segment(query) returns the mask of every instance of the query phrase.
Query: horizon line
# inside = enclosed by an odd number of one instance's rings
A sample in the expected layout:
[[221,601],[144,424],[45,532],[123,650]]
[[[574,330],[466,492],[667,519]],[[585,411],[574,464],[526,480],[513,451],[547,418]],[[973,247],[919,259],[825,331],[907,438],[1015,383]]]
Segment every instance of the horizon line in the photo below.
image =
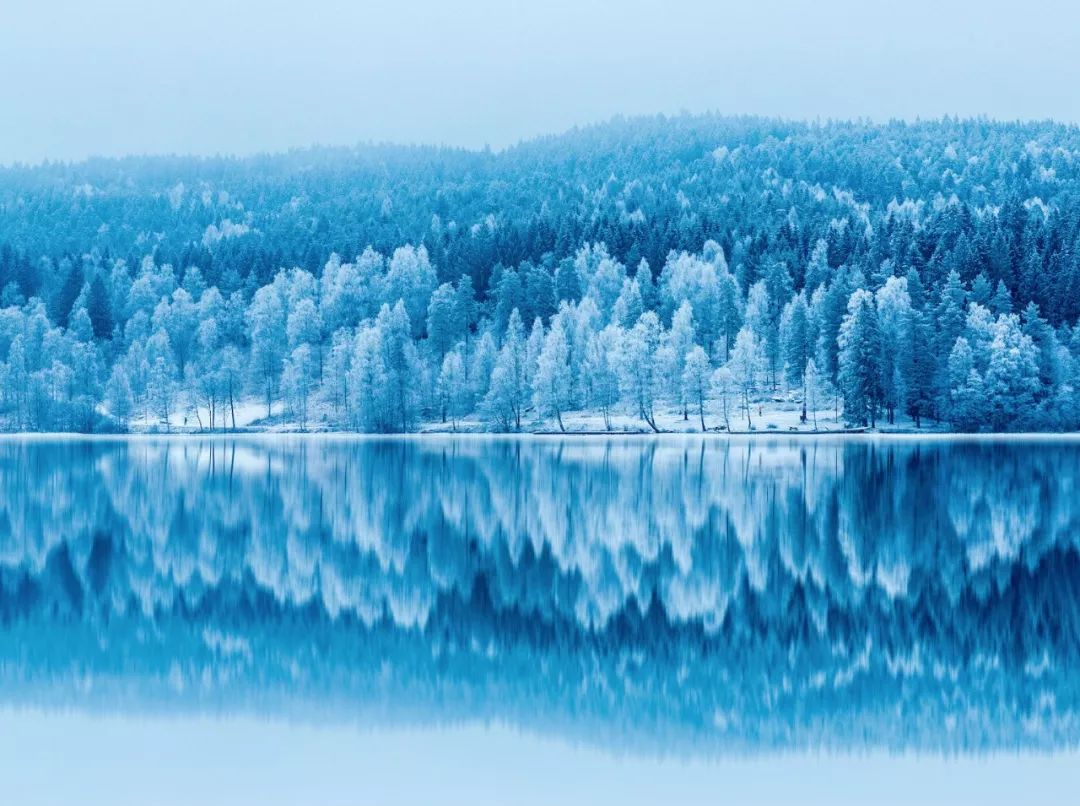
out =
[[949,123],[960,124],[976,123],[994,126],[1017,127],[1042,125],[1075,130],[1080,128],[1079,122],[1050,118],[999,118],[988,115],[953,115],[876,118],[870,116],[814,118],[746,113],[729,113],[716,110],[696,111],[683,110],[675,113],[663,112],[632,114],[620,114],[554,131],[541,132],[505,145],[458,145],[431,141],[357,140],[350,143],[327,143],[315,142],[274,150],[197,152],[139,151],[117,154],[91,153],[78,158],[44,158],[33,161],[15,160],[9,161],[0,156],[0,171],[34,170],[57,167],[76,167],[98,162],[122,162],[132,160],[182,160],[202,162],[227,161],[240,162],[264,158],[277,158],[303,153],[395,149],[499,156],[527,146],[621,123],[672,120],[716,120],[754,122],[765,124],[804,126],[810,129],[837,126],[863,127],[884,129],[891,126],[911,126]]

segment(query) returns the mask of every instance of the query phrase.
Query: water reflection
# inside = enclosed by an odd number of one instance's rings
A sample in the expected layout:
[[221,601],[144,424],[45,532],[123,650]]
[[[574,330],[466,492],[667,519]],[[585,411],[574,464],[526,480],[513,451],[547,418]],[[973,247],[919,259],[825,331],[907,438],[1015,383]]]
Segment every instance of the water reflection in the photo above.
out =
[[328,440],[283,437],[268,439],[1,442],[0,451],[0,697],[9,702],[114,709],[224,709],[381,724],[497,718],[531,729],[632,750],[670,752],[866,746],[951,751],[1075,747],[1080,739],[1080,554],[1080,443],[670,439],[517,439]]

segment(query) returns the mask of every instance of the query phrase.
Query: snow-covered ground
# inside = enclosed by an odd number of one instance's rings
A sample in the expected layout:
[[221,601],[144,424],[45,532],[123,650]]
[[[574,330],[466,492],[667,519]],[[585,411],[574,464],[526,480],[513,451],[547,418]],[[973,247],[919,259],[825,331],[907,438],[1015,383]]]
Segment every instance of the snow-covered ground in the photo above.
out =
[[[167,429],[158,417],[144,415],[132,418],[128,428],[135,433],[177,432],[182,433],[208,431],[210,423],[209,409],[201,406],[197,413],[189,407],[175,411],[172,415]],[[245,399],[235,404],[236,426],[237,430],[270,430],[267,426],[267,411],[265,402],[252,399]],[[232,429],[232,417],[228,407],[215,412],[214,430]],[[280,401],[272,406],[272,419],[283,416],[284,406]],[[299,430],[298,425],[284,430]]]
[[[752,405],[750,416],[751,428],[747,427],[746,413],[741,409],[729,408],[727,427],[719,406],[715,405],[705,411],[705,425],[709,432],[725,433],[730,426],[730,433],[833,433],[851,431],[831,407],[808,413],[806,423],[800,421],[800,404],[790,401],[764,401]],[[265,403],[255,399],[246,399],[236,404],[236,428],[243,431],[277,433],[341,431],[327,412],[314,409],[304,429],[290,416],[281,402],[274,403],[268,418]],[[600,413],[592,411],[570,411],[562,416],[565,433],[652,433],[652,429],[639,417],[620,411],[610,415],[610,430]],[[209,431],[209,413],[205,408],[195,413],[191,408],[174,412],[167,430],[157,418],[138,417],[131,420],[128,428],[134,433],[203,433]],[[660,431],[666,433],[702,433],[701,422],[696,409],[690,409],[685,418],[681,409],[667,407],[656,411],[655,422]],[[419,433],[488,432],[492,430],[487,422],[473,415],[458,421],[456,428],[448,421],[424,420],[418,428]],[[941,433],[946,430],[941,424],[924,423],[920,430],[909,417],[898,415],[894,424],[879,422],[875,432]],[[558,422],[553,418],[539,419],[531,411],[522,422],[522,432],[560,433]],[[216,414],[214,431],[231,430],[232,420],[226,410]]]

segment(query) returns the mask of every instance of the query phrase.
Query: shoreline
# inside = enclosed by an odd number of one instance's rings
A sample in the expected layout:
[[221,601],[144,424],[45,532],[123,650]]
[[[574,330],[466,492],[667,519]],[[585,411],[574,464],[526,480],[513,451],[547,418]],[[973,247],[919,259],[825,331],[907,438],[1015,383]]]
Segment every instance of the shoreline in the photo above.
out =
[[101,433],[51,432],[0,432],[0,442],[77,441],[93,442],[124,441],[208,441],[218,439],[264,441],[278,439],[299,439],[313,441],[438,441],[446,440],[487,441],[516,440],[522,441],[597,440],[620,440],[651,441],[655,440],[710,441],[726,440],[740,442],[805,440],[868,442],[1080,442],[1080,432],[1023,432],[977,433],[935,431],[920,432],[898,431],[778,431],[720,432],[602,432],[588,431],[548,432],[524,432],[433,431],[406,433],[373,433],[342,431],[239,430],[235,431],[214,431]]

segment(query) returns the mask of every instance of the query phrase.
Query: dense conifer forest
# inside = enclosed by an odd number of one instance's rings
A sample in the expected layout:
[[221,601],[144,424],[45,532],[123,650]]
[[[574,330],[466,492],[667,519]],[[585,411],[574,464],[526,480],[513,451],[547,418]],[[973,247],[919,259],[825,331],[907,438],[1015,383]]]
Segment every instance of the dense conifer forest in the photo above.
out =
[[0,428],[13,431],[225,430],[253,422],[280,426],[397,433],[433,425],[505,431],[563,428],[569,415],[592,417],[599,429],[630,417],[644,429],[663,429],[662,414],[705,429],[749,430],[766,406],[794,406],[802,429],[816,428],[818,411],[835,413],[847,426],[933,428],[965,431],[1076,430],[1080,424],[1080,133],[1076,126],[949,119],[914,123],[802,123],[750,118],[688,116],[620,120],[533,140],[501,152],[375,145],[238,158],[140,157],[0,168]]

